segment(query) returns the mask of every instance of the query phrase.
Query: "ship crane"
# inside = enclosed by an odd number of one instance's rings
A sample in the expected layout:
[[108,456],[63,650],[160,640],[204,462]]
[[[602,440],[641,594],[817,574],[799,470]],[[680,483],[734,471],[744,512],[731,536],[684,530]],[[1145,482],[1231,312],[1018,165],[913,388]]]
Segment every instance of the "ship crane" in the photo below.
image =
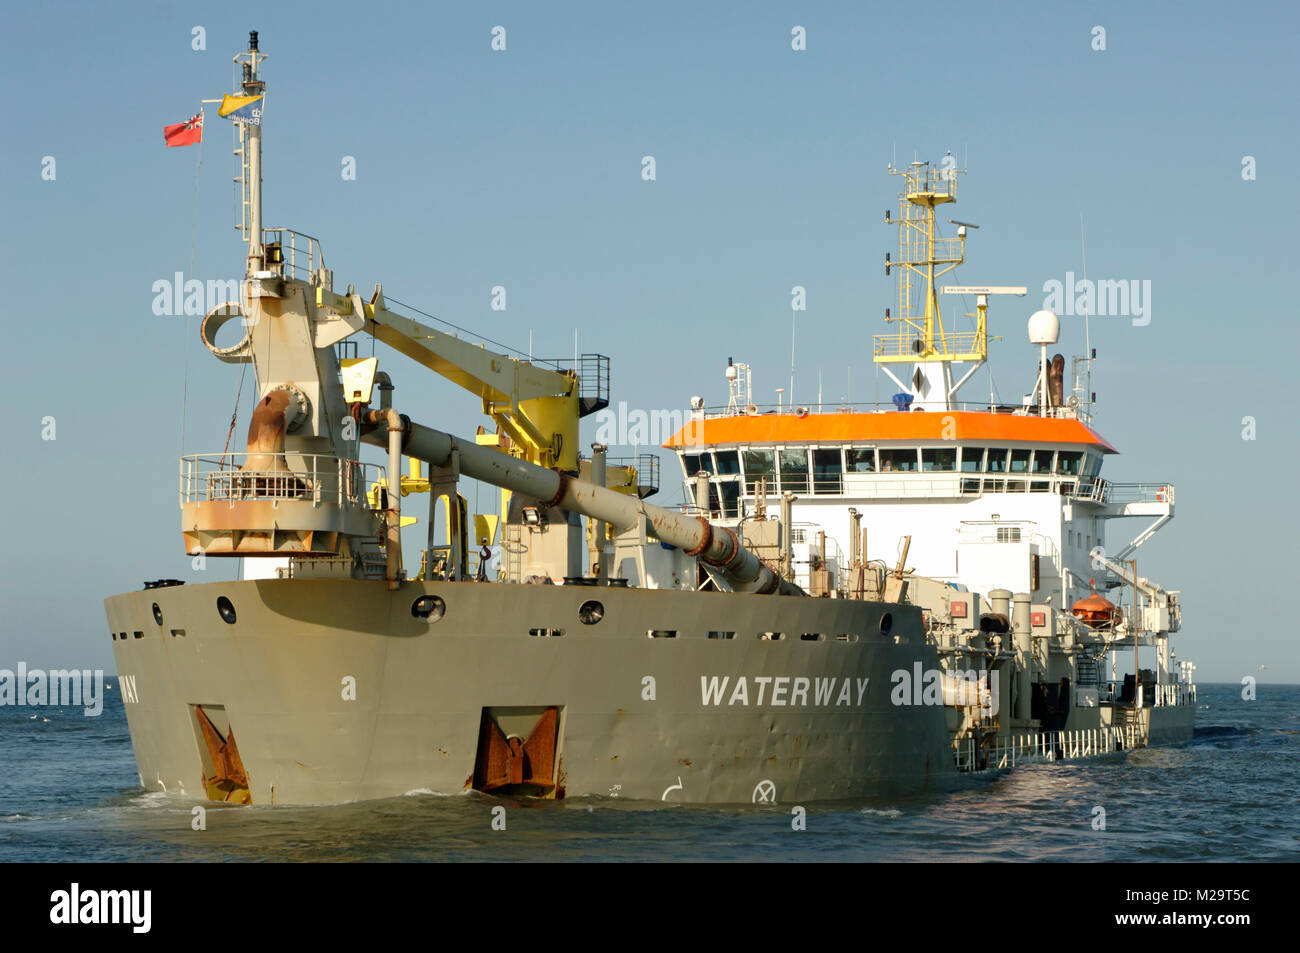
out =
[[590,370],[589,380],[580,379],[577,370],[550,369],[529,361],[498,353],[388,310],[380,284],[367,302],[356,295],[342,296],[318,288],[318,303],[337,313],[347,313],[359,329],[479,397],[485,414],[494,420],[524,460],[542,466],[571,470],[577,468],[578,422],[581,417],[608,406],[608,357],[596,354],[583,354],[579,366]]
[[1158,584],[1136,574],[1133,564],[1109,557],[1098,547],[1091,550],[1090,557],[1096,565],[1101,565],[1119,580],[1121,584],[1132,586],[1146,595],[1151,602],[1158,616],[1156,630],[1174,632],[1180,628],[1181,614],[1178,599],[1179,592],[1166,590]]

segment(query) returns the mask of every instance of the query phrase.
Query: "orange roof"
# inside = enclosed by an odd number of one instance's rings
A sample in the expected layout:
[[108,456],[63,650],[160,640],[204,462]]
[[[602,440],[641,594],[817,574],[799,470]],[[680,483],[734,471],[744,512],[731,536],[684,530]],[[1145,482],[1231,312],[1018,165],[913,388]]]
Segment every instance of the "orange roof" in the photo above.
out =
[[952,440],[1092,445],[1107,453],[1119,452],[1101,436],[1078,420],[985,412],[955,411],[941,412],[819,413],[800,417],[794,414],[759,414],[708,418],[690,422],[662,446],[668,448],[733,444],[845,443],[886,441],[941,442]]

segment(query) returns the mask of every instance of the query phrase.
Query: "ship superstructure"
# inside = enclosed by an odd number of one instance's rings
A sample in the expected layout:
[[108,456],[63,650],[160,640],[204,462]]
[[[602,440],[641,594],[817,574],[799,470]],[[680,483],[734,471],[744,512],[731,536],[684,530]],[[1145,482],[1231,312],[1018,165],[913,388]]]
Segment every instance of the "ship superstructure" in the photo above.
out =
[[[954,202],[957,170],[947,156],[937,165],[919,162],[893,173],[903,179],[899,215],[884,217],[899,229],[898,253],[885,256],[886,273],[898,273],[897,313],[885,313],[898,330],[874,336],[873,361],[898,389],[887,406],[843,404],[829,408],[753,404],[753,368],[727,360],[728,404],[711,411],[697,399],[690,423],[666,445],[678,453],[688,497],[713,518],[731,522],[787,576],[814,594],[850,599],[902,595],[911,581],[910,600],[925,607],[929,638],[952,658],[954,671],[989,654],[970,650],[985,613],[1006,617],[1013,602],[1025,611],[1020,685],[1026,697],[997,726],[1001,735],[1042,729],[1046,723],[1085,726],[1132,721],[1142,708],[1158,706],[1154,734],[1162,739],[1186,737],[1191,725],[1191,666],[1177,662],[1168,638],[1182,623],[1178,594],[1137,575],[1133,553],[1174,517],[1175,491],[1171,483],[1117,483],[1102,476],[1103,465],[1117,450],[1092,427],[1087,373],[1096,351],[1074,358],[1072,386],[1067,394],[1064,356],[1047,352],[1060,338],[1060,319],[1044,310],[1028,317],[1029,340],[1039,348],[1037,373],[1021,402],[961,401],[959,392],[988,358],[990,298],[1026,295],[1025,286],[939,286],[939,279],[964,261],[969,223],[956,222],[956,237],[939,237],[936,211]],[[944,324],[940,294],[974,298],[974,329],[958,330]],[[1108,549],[1107,528],[1121,519],[1141,529],[1113,552]],[[1141,678],[1116,679],[1116,658],[1136,659]],[[1079,603],[1099,599],[1114,610],[1097,616]]]

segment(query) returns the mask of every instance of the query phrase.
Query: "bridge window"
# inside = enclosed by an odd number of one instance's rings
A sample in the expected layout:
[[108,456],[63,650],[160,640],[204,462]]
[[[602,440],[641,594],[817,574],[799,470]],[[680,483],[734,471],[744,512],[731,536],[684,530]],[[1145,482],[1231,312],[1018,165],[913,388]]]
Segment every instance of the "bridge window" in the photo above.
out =
[[841,474],[842,470],[841,453],[838,447],[812,450],[813,482],[813,493],[818,494],[837,494],[842,492]]
[[894,472],[898,471],[915,472],[918,468],[918,459],[917,450],[910,448],[900,448],[898,449],[883,449],[879,450],[881,472]]
[[939,471],[956,471],[957,453],[956,448],[934,448],[921,450],[922,470],[926,472]]
[[689,454],[683,454],[682,459],[686,477],[692,477],[702,470],[708,470],[707,455]]
[[1026,449],[1016,449],[1011,451],[1010,473],[1023,473],[1028,471],[1031,451]]
[[845,452],[846,462],[846,468],[848,472],[875,472],[875,448],[847,448]]
[[1079,475],[1083,456],[1083,452],[1061,452],[1057,455],[1056,468],[1056,472],[1060,474],[1075,476]]
[[983,448],[969,447],[965,447],[961,449],[961,461],[960,468],[962,472],[977,473],[981,471],[983,466],[983,460],[985,452]]
[[740,486],[739,482],[732,480],[727,481],[721,481],[713,484],[713,492],[711,493],[712,505],[717,508],[718,491],[721,491],[721,512],[725,518],[738,517]]
[[767,450],[747,450],[743,452],[745,489],[747,495],[756,495],[758,482],[765,478],[768,492],[775,492],[777,486],[775,476],[775,455],[773,451]]
[[808,494],[808,477],[809,455],[807,450],[781,450],[779,454],[781,490],[788,490],[797,494]]
[[738,451],[731,450],[716,451],[715,455],[716,461],[716,474],[721,475],[737,475],[741,473]]
[[1034,452],[1030,470],[1034,473],[1052,473],[1053,451],[1040,449]]
[[1003,473],[1007,471],[1007,463],[1008,451],[1003,449],[996,449],[990,448],[987,453],[986,468],[987,472],[994,473]]

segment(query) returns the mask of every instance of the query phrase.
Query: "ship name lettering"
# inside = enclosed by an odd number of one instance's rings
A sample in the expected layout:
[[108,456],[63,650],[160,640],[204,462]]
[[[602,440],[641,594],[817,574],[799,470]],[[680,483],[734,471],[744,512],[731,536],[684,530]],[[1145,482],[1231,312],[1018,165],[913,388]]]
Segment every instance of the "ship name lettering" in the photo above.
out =
[[863,707],[869,678],[792,676],[738,676],[700,675],[701,703],[704,707],[720,707],[749,706],[751,702],[751,682],[754,687],[754,705],[760,706],[765,704],[776,707]]

